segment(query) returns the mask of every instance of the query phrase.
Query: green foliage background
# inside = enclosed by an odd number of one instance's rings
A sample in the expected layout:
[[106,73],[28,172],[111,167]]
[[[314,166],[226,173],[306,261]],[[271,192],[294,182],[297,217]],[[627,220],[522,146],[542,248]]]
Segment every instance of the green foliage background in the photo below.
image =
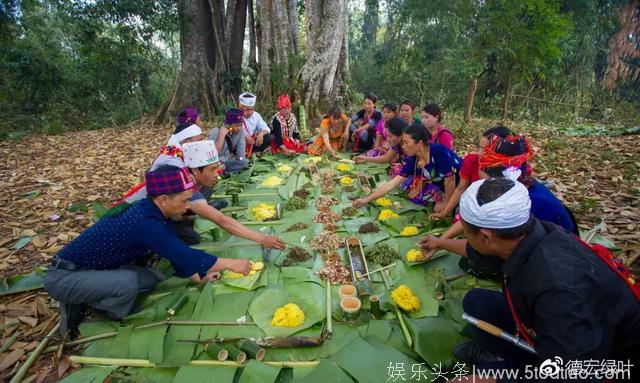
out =
[[[473,114],[494,117],[500,115],[507,80],[511,74],[510,118],[577,123],[599,120],[607,125],[637,126],[640,91],[637,80],[619,84],[614,91],[604,91],[601,82],[606,70],[608,40],[619,29],[618,10],[627,3],[622,0],[432,0],[387,0],[379,1],[349,1],[349,26],[351,85],[335,102],[354,110],[361,101],[361,93],[374,92],[381,100],[399,102],[407,98],[420,106],[429,101],[439,102],[447,112],[461,112],[466,104],[469,81],[473,78],[479,80]],[[158,109],[170,96],[180,65],[180,22],[176,2],[169,0],[98,0],[89,2],[66,0],[0,0],[0,139],[21,137],[28,133],[57,134],[65,130],[88,129],[124,125]],[[241,80],[245,89],[255,89],[257,76],[255,69],[245,66]],[[269,77],[279,93],[288,87],[282,80],[282,68],[275,67]],[[304,38],[304,4],[299,0],[300,32]],[[297,69],[306,59],[301,55],[290,58]],[[263,107],[272,107],[273,102],[264,99]]]

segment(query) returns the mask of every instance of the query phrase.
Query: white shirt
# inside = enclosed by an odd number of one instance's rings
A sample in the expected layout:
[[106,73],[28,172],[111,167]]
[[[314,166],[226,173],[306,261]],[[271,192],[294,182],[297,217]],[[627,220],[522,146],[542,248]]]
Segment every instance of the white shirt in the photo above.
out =
[[245,129],[245,134],[249,136],[254,136],[255,133],[263,131],[270,133],[270,129],[266,123],[258,112],[254,111],[250,118],[243,117],[244,124],[243,129]]

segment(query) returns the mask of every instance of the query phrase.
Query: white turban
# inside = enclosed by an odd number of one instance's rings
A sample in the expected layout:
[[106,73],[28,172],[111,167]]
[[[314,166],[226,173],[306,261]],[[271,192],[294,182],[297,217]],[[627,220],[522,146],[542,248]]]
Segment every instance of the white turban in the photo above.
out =
[[186,128],[175,134],[174,134],[169,138],[168,145],[175,146],[181,148],[181,142],[187,139],[195,137],[203,134],[202,130],[197,124],[192,124]]
[[501,229],[514,228],[527,223],[530,217],[531,201],[529,197],[528,189],[520,182],[514,180],[514,186],[495,200],[479,206],[477,198],[479,187],[487,180],[483,179],[472,183],[463,194],[460,201],[460,214],[462,219],[466,222],[482,228],[497,229]]
[[253,108],[254,106],[255,108],[256,101],[256,97],[254,94],[247,92],[243,93],[239,96],[239,101],[240,105]]
[[215,146],[215,142],[211,140],[205,140],[184,144],[182,148],[184,155],[184,161],[188,168],[198,168],[219,162],[218,153]]

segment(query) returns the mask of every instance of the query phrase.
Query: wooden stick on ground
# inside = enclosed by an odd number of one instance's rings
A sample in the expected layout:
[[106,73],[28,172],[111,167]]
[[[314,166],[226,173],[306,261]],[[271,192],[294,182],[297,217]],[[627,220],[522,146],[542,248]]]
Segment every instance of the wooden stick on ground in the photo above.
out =
[[44,339],[40,343],[34,351],[30,354],[28,358],[11,380],[10,383],[17,383],[21,382],[31,366],[37,359],[44,350],[49,341],[55,332],[57,332],[59,328],[59,324],[56,324]]

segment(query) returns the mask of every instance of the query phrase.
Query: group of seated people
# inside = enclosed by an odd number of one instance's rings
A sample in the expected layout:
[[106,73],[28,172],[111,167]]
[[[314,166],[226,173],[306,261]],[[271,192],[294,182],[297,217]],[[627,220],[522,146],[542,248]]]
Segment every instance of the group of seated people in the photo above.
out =
[[242,93],[238,108],[227,109],[222,127],[212,129],[207,138],[196,110],[189,107],[178,114],[176,129],[145,174],[145,182],[131,189],[120,203],[58,253],[44,279],[45,290],[61,304],[61,331],[66,335],[77,336],[77,327],[88,308],[118,320],[138,310],[136,295],[152,290],[162,277],[145,263],[153,253],[169,260],[178,275],[202,283],[218,279],[225,268],[247,275],[250,269],[248,260],[219,258],[188,246],[201,241],[192,224],[196,215],[209,220],[233,234],[256,242],[266,248],[285,249],[284,240],[252,230],[220,212],[221,205],[208,201],[221,174],[241,171],[248,166],[248,157],[270,151],[275,154],[289,155],[300,153],[338,157],[338,151],[355,150],[354,163],[390,163],[390,179],[369,194],[352,202],[357,209],[395,190],[404,190],[409,201],[434,208],[427,219],[453,218],[454,223],[441,237],[425,236],[419,244],[428,256],[440,248],[460,255],[477,275],[503,278],[504,292],[474,289],[467,294],[462,305],[467,313],[519,334],[538,351],[537,358],[500,339],[478,332],[477,342],[461,344],[454,352],[460,360],[487,368],[519,367],[557,356],[570,359],[636,357],[640,346],[640,288],[607,250],[580,242],[574,216],[532,173],[533,150],[529,140],[501,125],[485,130],[479,138],[478,150],[461,158],[454,151],[454,134],[443,126],[443,113],[437,104],[426,104],[419,120],[414,117],[415,105],[405,100],[399,107],[389,102],[377,111],[375,95],[366,95],[362,110],[348,118],[339,107],[332,107],[321,121],[317,138],[307,141],[301,136],[288,96],[278,97],[278,110],[269,127],[255,109],[256,95]]

